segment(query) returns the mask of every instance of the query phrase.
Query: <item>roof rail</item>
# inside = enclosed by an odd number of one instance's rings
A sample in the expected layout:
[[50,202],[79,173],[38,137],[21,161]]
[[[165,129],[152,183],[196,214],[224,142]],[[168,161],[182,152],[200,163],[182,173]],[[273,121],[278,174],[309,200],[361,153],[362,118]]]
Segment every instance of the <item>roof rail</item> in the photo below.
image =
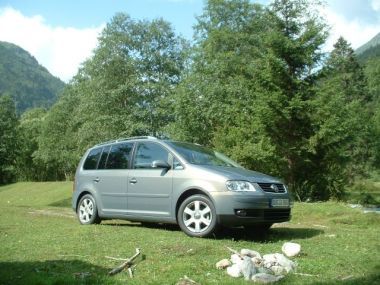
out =
[[121,138],[115,139],[117,140],[112,140],[100,143],[95,145],[96,146],[107,145],[105,144],[115,143],[123,141],[133,140],[142,139],[153,139],[157,140],[157,138],[153,136],[132,136],[134,137]]
[[120,138],[115,141],[123,141],[127,140],[140,139],[157,139],[156,137],[152,136],[132,136],[134,137]]

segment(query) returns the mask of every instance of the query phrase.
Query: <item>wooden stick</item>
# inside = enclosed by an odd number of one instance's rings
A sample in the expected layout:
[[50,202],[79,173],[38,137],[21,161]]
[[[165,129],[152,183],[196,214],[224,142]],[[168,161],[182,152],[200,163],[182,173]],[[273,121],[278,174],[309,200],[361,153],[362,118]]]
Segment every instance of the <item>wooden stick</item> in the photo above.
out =
[[118,258],[107,256],[105,256],[105,258],[119,261],[128,261],[129,259],[122,258]]
[[132,267],[130,267],[129,266],[128,271],[130,278],[133,278],[133,274]]
[[292,273],[295,275],[305,276],[312,277],[319,277],[319,275],[315,275],[304,273]]
[[139,248],[136,248],[136,252],[132,257],[128,259],[123,263],[117,267],[111,270],[111,271],[107,274],[111,276],[116,274],[120,272],[126,268],[132,265],[133,260],[137,258],[136,257],[140,255],[141,252]]
[[237,251],[229,247],[226,247],[227,249],[233,253],[238,255],[241,259],[243,259],[242,255]]

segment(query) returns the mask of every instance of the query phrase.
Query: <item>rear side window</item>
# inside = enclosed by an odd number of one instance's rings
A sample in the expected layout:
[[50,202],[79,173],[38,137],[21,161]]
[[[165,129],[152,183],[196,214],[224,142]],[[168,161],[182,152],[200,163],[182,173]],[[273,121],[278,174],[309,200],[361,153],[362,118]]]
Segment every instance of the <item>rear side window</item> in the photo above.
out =
[[112,146],[110,152],[109,150],[108,159],[106,165],[106,169],[127,169],[130,160],[131,152],[133,147],[133,143],[129,142],[130,143],[124,143],[113,145]]
[[91,150],[88,155],[83,166],[83,169],[88,170],[93,170],[97,168],[97,164],[102,151],[102,148],[97,148],[92,150]]

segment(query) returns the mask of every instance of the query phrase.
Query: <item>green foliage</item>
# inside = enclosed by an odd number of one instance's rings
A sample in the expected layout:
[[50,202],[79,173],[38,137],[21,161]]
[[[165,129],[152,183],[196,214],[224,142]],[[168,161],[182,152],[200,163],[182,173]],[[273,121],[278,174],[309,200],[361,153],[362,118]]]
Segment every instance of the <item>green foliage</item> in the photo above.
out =
[[318,187],[312,196],[316,198],[343,198],[344,188],[347,184],[352,183],[355,177],[365,173],[369,157],[368,146],[371,142],[371,135],[369,121],[371,116],[368,106],[371,102],[367,91],[364,73],[356,58],[353,48],[341,37],[334,46],[334,49],[321,72],[316,91],[316,95],[311,101],[311,111],[310,115],[313,133],[309,140],[309,146],[312,154],[310,167],[307,172],[313,174],[307,178],[316,185],[321,184],[325,187]]
[[369,149],[372,153],[371,158],[372,163],[376,169],[380,169],[380,79],[380,57],[371,60],[366,63],[365,72],[368,83],[368,90],[369,94],[372,99],[371,103],[369,105],[369,109],[372,114],[372,116],[369,121],[369,124],[372,138],[371,143]]
[[38,141],[41,137],[42,133],[41,128],[45,118],[47,111],[41,108],[34,108],[36,109],[31,109],[23,113],[20,119],[20,123],[18,127],[18,142],[20,146],[20,150],[16,160],[16,164],[15,164],[17,172],[18,180],[33,181],[42,181],[51,178],[48,173],[47,165],[42,161],[36,158],[36,153],[39,147],[38,145]]
[[22,150],[18,159],[19,178],[36,180],[59,179],[71,179],[81,156],[88,147],[105,140],[138,135],[168,136],[173,139],[195,142],[214,147],[230,156],[245,167],[282,177],[299,200],[315,200],[342,199],[346,188],[380,166],[380,64],[378,59],[367,61],[364,67],[359,64],[356,54],[344,39],[339,39],[330,55],[326,56],[320,51],[327,37],[327,27],[318,14],[319,1],[293,0],[276,0],[266,7],[248,0],[208,0],[195,27],[195,41],[192,47],[174,32],[170,24],[161,19],[150,21],[135,21],[125,14],[116,14],[103,30],[93,56],[84,63],[76,76],[66,87],[58,102],[46,113],[41,109],[33,110],[21,118],[19,130],[22,141]]
[[117,137],[136,135],[156,135],[162,132],[162,128],[171,120],[170,112],[167,108],[167,98],[172,92],[174,86],[178,84],[184,64],[184,53],[186,44],[183,39],[175,35],[170,25],[161,19],[150,21],[135,21],[125,14],[117,14],[103,31],[99,39],[99,46],[96,50],[93,58],[86,62],[78,77],[77,89],[83,87],[82,102],[80,112],[86,122],[79,128],[79,136],[87,141],[87,145],[102,140]]
[[57,96],[64,87],[64,83],[57,78],[52,76],[45,68],[38,64],[35,58],[30,55],[29,53],[17,46],[6,42],[0,42],[0,94],[7,94],[12,97],[16,105],[16,110],[19,115],[29,108],[41,107],[48,108],[56,102]]
[[52,177],[57,179],[65,177],[67,179],[71,177],[80,158],[87,148],[99,142],[116,138],[138,135],[158,135],[163,132],[163,128],[172,118],[171,111],[168,107],[168,98],[181,78],[181,72],[184,67],[187,43],[181,38],[175,35],[170,25],[161,19],[150,21],[135,21],[125,14],[120,13],[115,16],[102,32],[99,38],[99,46],[94,52],[94,56],[85,62],[80,70],[58,101],[49,112],[44,120],[36,158],[46,164],[49,168],[55,170]]
[[322,54],[319,49],[326,37],[325,27],[306,1],[275,1],[267,10],[248,1],[208,1],[196,29],[198,35],[193,67],[176,93],[175,110],[176,119],[171,133],[176,137],[213,145],[237,160],[247,167],[284,177],[294,188],[304,183],[305,159],[308,159],[308,138],[311,134],[310,109],[310,101],[313,96],[316,76],[312,71],[319,65]]
[[372,59],[377,58],[375,57],[380,57],[380,33],[377,34],[377,35],[365,44],[357,49],[356,53],[360,62],[365,63],[372,61]]
[[78,121],[80,118],[75,115],[75,110],[78,108],[80,100],[79,95],[70,85],[64,91],[60,99],[49,111],[43,119],[40,129],[40,134],[37,138],[38,148],[33,155],[36,162],[45,166],[45,180],[50,180],[71,179],[81,156],[84,153],[78,153],[78,143],[77,139]]
[[15,162],[18,152],[19,145],[18,144],[18,138],[17,129],[18,121],[16,115],[15,105],[11,97],[6,95],[2,95],[4,96],[0,96],[0,184],[8,183],[13,181],[15,173]]

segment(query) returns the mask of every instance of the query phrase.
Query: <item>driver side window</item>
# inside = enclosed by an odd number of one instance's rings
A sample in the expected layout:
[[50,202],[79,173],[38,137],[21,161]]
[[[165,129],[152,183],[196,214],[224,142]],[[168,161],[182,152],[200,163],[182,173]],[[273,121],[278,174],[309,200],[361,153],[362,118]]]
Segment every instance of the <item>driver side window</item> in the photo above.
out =
[[134,168],[137,169],[151,169],[152,167],[152,162],[156,160],[161,160],[166,162],[170,164],[169,153],[167,150],[158,144],[154,143],[146,142],[142,142],[144,143],[139,143],[136,152],[134,164]]

